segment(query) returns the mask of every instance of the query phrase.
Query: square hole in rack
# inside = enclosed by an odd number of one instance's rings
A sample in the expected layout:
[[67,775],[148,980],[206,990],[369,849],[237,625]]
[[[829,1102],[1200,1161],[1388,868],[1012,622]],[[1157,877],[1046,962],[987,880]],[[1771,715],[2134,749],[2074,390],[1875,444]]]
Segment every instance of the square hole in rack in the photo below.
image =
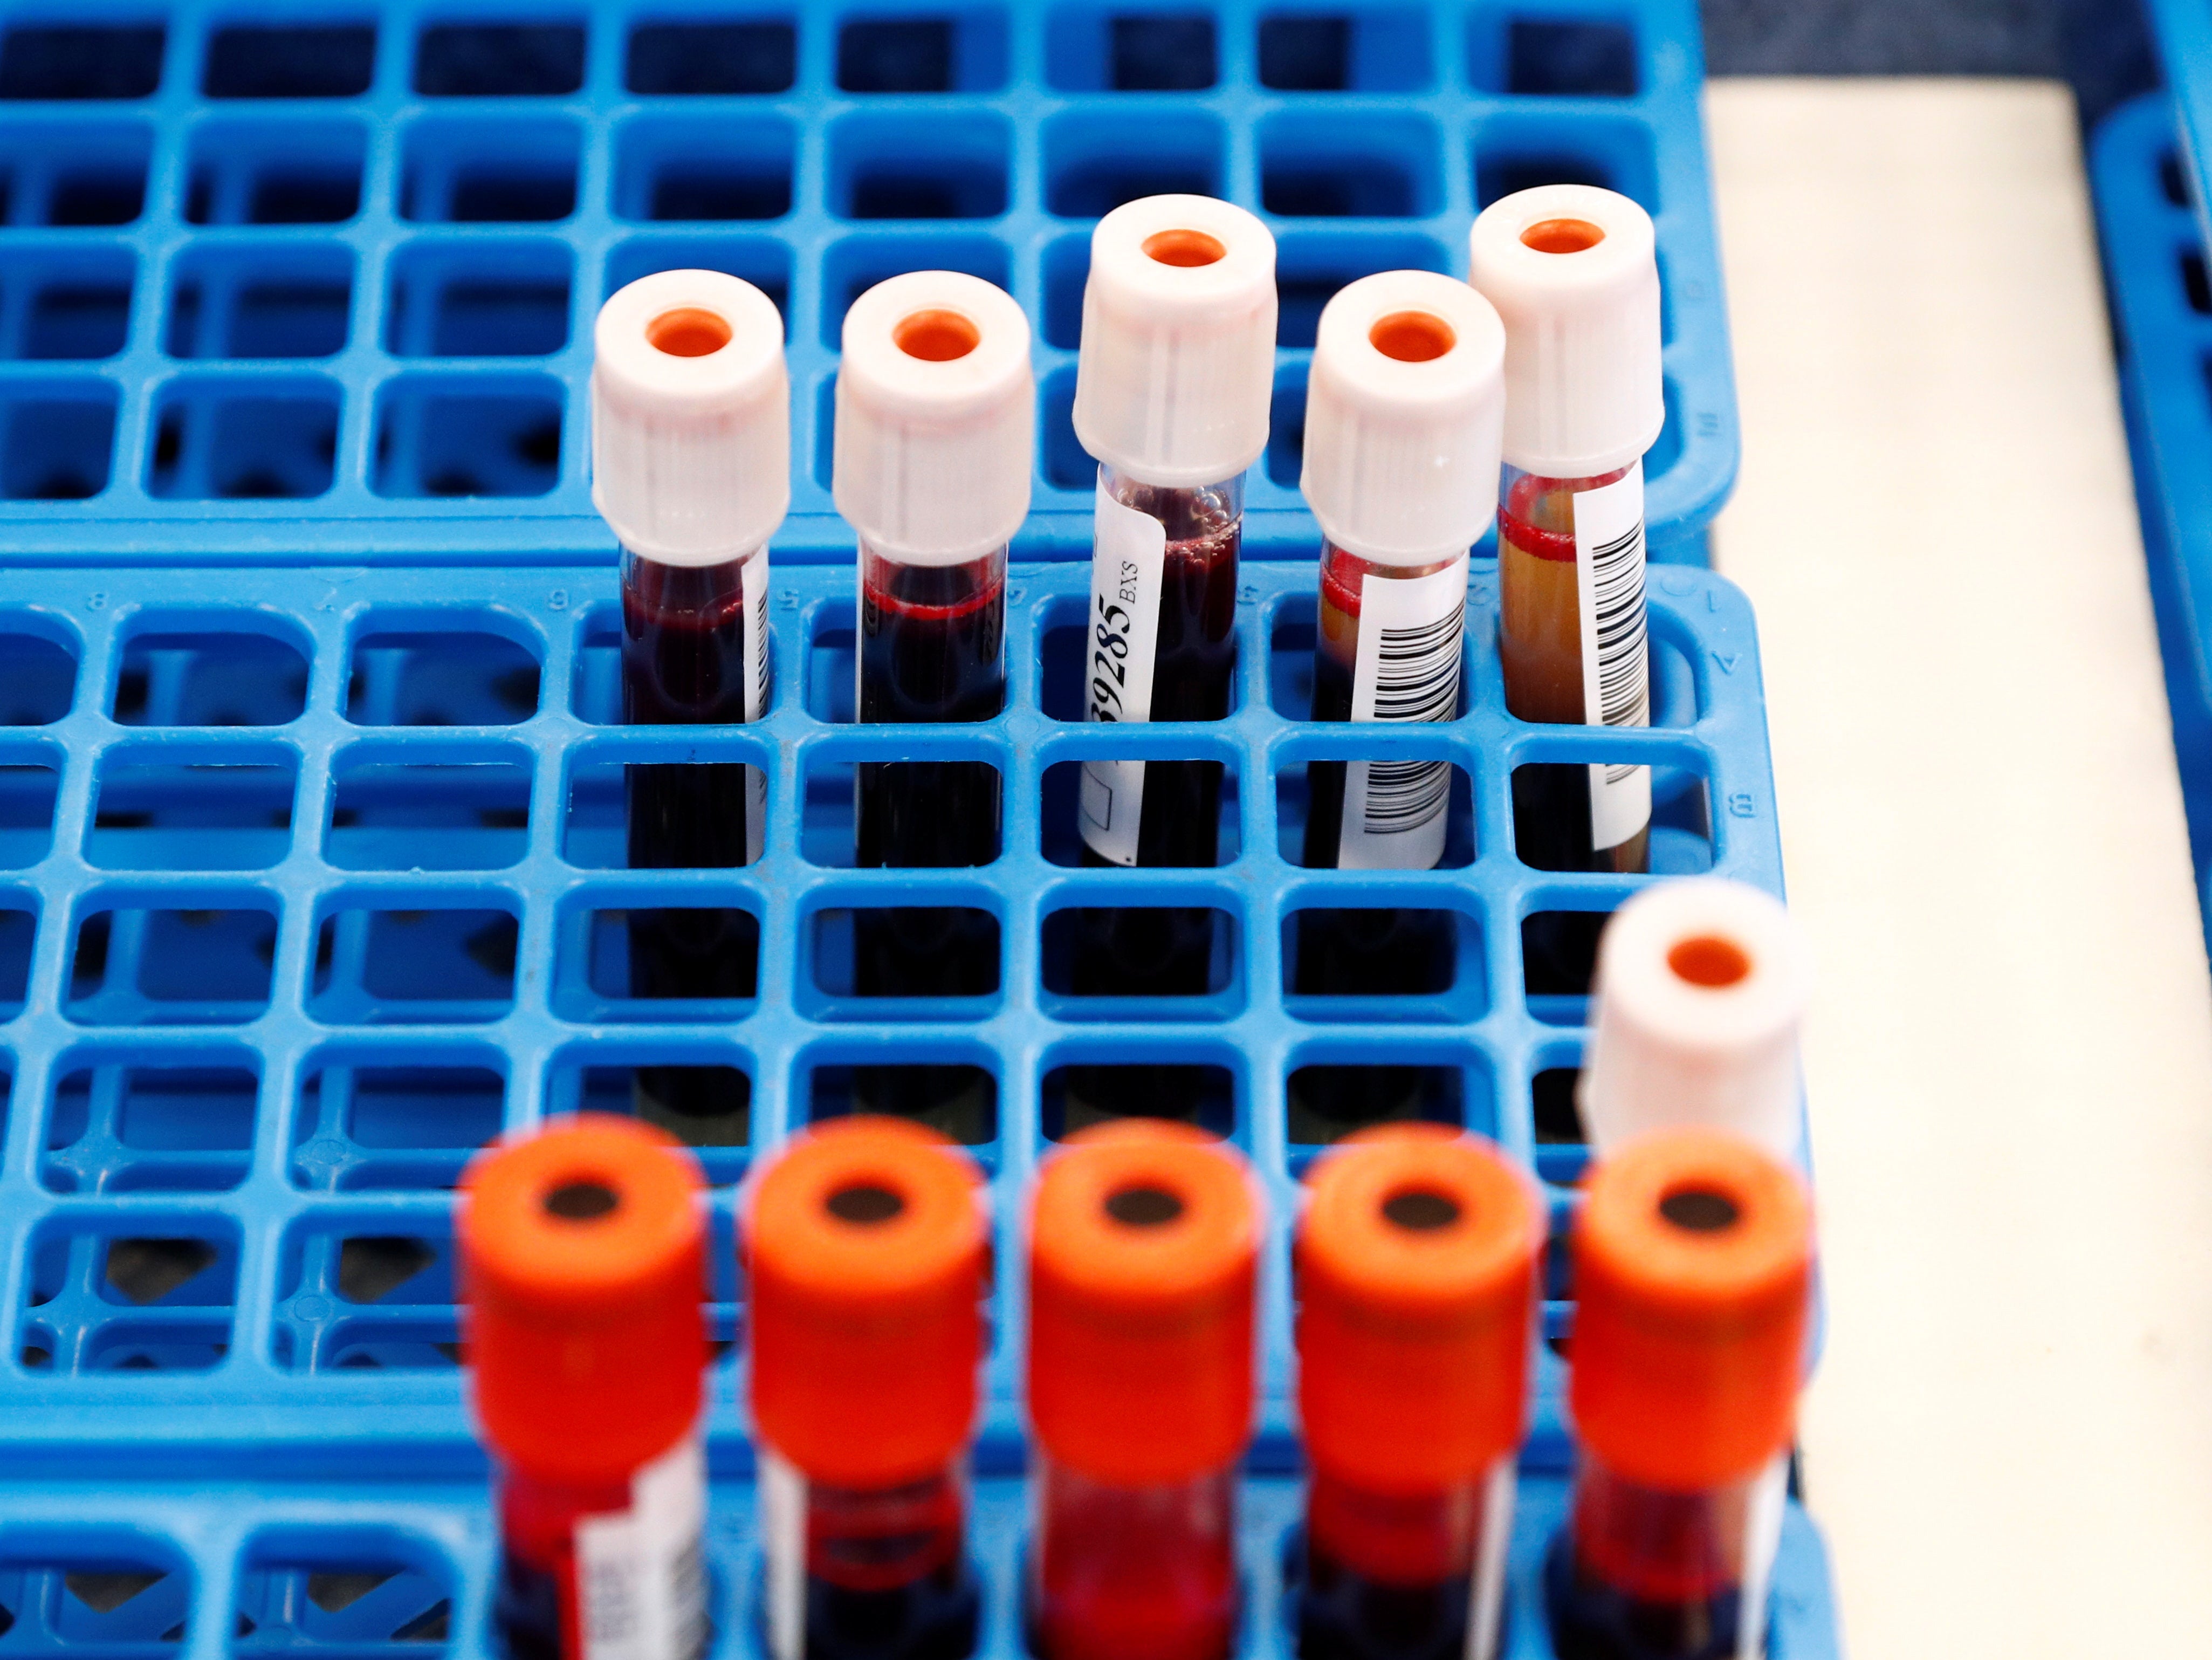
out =
[[975,1149],[991,1147],[1000,1138],[998,1079],[984,1056],[957,1061],[949,1056],[968,1053],[963,1049],[918,1050],[902,1043],[896,1061],[816,1063],[809,1069],[805,1095],[808,1122],[818,1122],[855,1114],[874,1114],[907,1119],[934,1128],[958,1145]]
[[234,24],[216,29],[209,39],[202,74],[202,93],[210,99],[307,98],[350,98],[367,92],[374,75],[377,30],[373,21],[325,23]]
[[66,716],[74,701],[77,660],[73,647],[46,631],[46,625],[33,617],[0,613],[0,727],[34,727],[50,724]]
[[768,236],[638,236],[615,245],[606,258],[605,289],[610,295],[639,278],[664,271],[699,269],[720,271],[743,278],[762,290],[779,309],[788,339],[792,255],[786,245]]
[[565,119],[434,118],[416,121],[406,130],[403,148],[399,209],[402,218],[423,222],[545,222],[566,219],[574,211],[581,143],[580,128]]
[[9,248],[0,252],[0,356],[27,361],[97,361],[121,352],[127,340],[136,271],[135,257],[122,247],[52,247],[41,250]]
[[0,761],[0,869],[22,869],[41,861],[51,849],[60,775],[59,765],[54,761]]
[[538,710],[541,678],[538,656],[530,647],[507,635],[465,627],[438,626],[438,619],[401,612],[371,615],[355,638],[345,701],[345,718],[359,725],[416,727],[504,726],[528,720]]
[[2200,315],[2212,314],[2212,272],[2209,272],[2204,257],[2199,250],[2191,247],[2182,250],[2179,258],[2179,270],[2184,293],[2191,311]]
[[176,1064],[126,1064],[91,1055],[75,1061],[56,1085],[40,1144],[40,1181],[58,1193],[218,1192],[235,1189],[246,1179],[253,1140],[260,1079],[251,1056],[225,1053],[194,1055]]
[[[1487,1012],[1488,999],[1481,927],[1475,916],[1449,905],[1396,906],[1358,902],[1349,894],[1340,905],[1306,905],[1285,915],[1282,925],[1283,993],[1287,1011],[1295,1018],[1316,1022],[1468,1024]],[[1449,886],[1433,896],[1447,901],[1453,891]]]
[[340,223],[359,212],[367,145],[366,130],[356,120],[234,119],[202,123],[191,131],[187,163],[184,216],[189,223],[205,225]]
[[1352,11],[1279,11],[1260,18],[1257,37],[1258,76],[1261,85],[1280,92],[1406,92],[1423,90],[1431,83],[1428,18],[1418,8],[1362,8]]
[[128,727],[232,727],[283,725],[299,717],[304,708],[308,674],[307,656],[293,638],[269,632],[261,619],[219,611],[150,613],[140,619],[125,639],[111,706],[112,720]]
[[744,1175],[751,1137],[752,1081],[746,1067],[733,1063],[726,1041],[697,1037],[617,1045],[603,1043],[565,1055],[549,1076],[545,1115],[550,1118],[583,1110],[635,1117],[665,1129],[698,1154],[712,1184],[726,1186]]
[[459,1319],[450,1223],[410,1212],[368,1213],[343,1219],[316,1219],[295,1225],[285,1236],[279,1252],[273,1357],[279,1365],[294,1371],[445,1370],[459,1365]]
[[155,434],[146,477],[147,492],[159,498],[191,500],[310,499],[326,493],[333,483],[341,395],[337,384],[324,380],[199,376],[171,380],[157,392]]
[[[1549,873],[1613,868],[1591,846],[1592,766],[1571,762],[1517,765],[1511,776],[1515,851],[1522,864]],[[1653,875],[1680,876],[1709,873],[1713,865],[1712,827],[1708,790],[1703,774],[1687,767],[1656,765],[1648,768],[1651,811],[1644,868]],[[1626,775],[1626,767],[1608,767],[1608,774]]]
[[[925,763],[824,760],[817,755],[808,757],[803,786],[801,851],[810,863],[828,868],[849,869],[862,862],[858,843],[858,792],[864,777],[869,788],[897,791],[916,807],[905,844],[915,867],[935,869],[973,868],[992,862],[1004,849],[1003,776],[988,760],[959,758]],[[994,814],[988,839],[964,818],[968,812]],[[884,849],[872,849],[864,867],[879,867]]]
[[1338,290],[1358,278],[1384,271],[1412,269],[1448,273],[1450,265],[1445,247],[1432,238],[1398,232],[1365,233],[1350,231],[1291,229],[1279,237],[1276,280],[1279,302],[1277,345],[1307,350],[1314,345],[1321,312]]
[[1155,1118],[1188,1124],[1223,1140],[1237,1137],[1239,1122],[1237,1077],[1227,1065],[1199,1059],[1170,1059],[1131,1062],[1126,1059],[1128,1043],[1123,1039],[1118,1057],[1109,1049],[1092,1057],[1091,1043],[1062,1045],[1053,1052],[1041,1083],[1039,1129],[1043,1139],[1056,1142],[1093,1125],[1130,1118]]
[[320,246],[289,242],[261,246],[243,246],[190,248],[173,261],[169,272],[170,307],[164,333],[165,350],[170,356],[188,359],[299,359],[331,356],[344,348],[349,332],[355,264],[352,250],[334,243]]
[[394,498],[440,497],[524,498],[545,495],[560,482],[565,391],[560,382],[543,375],[456,377],[404,376],[386,384],[377,399],[371,485],[380,496]]
[[[1211,863],[1215,866],[1231,865],[1239,855],[1242,846],[1242,821],[1237,768],[1216,760],[1156,763],[1147,767],[1148,788],[1161,784],[1181,794],[1192,808],[1189,824],[1207,814],[1209,797],[1217,830]],[[1046,769],[1040,789],[1041,850],[1051,864],[1079,868],[1086,864],[1083,834],[1085,797],[1083,762],[1061,762]],[[1175,861],[1187,869],[1209,862],[1194,857]],[[1048,652],[1058,644],[1053,629],[1046,634]],[[1210,769],[1215,776],[1209,780],[1200,769]],[[1188,855],[1188,843],[1177,850]]]
[[1580,1181],[1589,1164],[1587,1136],[1579,1110],[1578,1091],[1581,1073],[1577,1055],[1571,1050],[1553,1053],[1547,1050],[1539,1055],[1537,1071],[1531,1077],[1531,1104],[1536,1171],[1544,1181],[1568,1187]]
[[324,840],[324,860],[337,868],[349,870],[494,870],[515,865],[527,850],[532,766],[526,751],[463,748],[434,755],[420,745],[394,751],[362,745],[342,751],[333,765],[331,816]]
[[1218,1020],[1238,1013],[1244,1000],[1244,958],[1237,916],[1230,910],[1204,905],[1075,905],[1048,911],[1042,921],[1040,946],[1044,1007],[1061,1020]]
[[1092,3],[1060,5],[1048,15],[1045,72],[1051,86],[1067,91],[1198,91],[1213,87],[1218,75],[1216,26],[1212,15],[1194,9]]
[[1602,186],[1626,195],[1655,215],[1660,210],[1656,153],[1650,127],[1624,116],[1580,115],[1570,124],[1548,118],[1507,114],[1488,119],[1477,127],[1473,154],[1478,210],[1509,194],[1542,185],[1568,183]]
[[1382,218],[1424,216],[1437,210],[1443,189],[1436,161],[1442,147],[1441,135],[1424,117],[1375,113],[1316,121],[1309,115],[1276,117],[1263,125],[1260,137],[1262,204],[1267,212],[1280,216]]
[[[622,615],[617,605],[592,605],[580,620],[570,691],[570,708],[578,720],[597,725],[616,725],[623,723]],[[847,695],[849,700],[852,677],[851,657],[848,654],[846,672]]]
[[583,82],[586,37],[581,22],[549,21],[474,21],[432,24],[417,39],[412,86],[422,96],[558,96],[577,92]]
[[118,906],[90,909],[81,915],[76,933],[64,1013],[76,1024],[98,1026],[237,1025],[256,1020],[270,1006],[277,920],[272,903],[240,903],[221,895],[190,909]]
[[[0,1020],[13,1019],[26,1006],[37,926],[35,903],[28,896],[0,894]],[[0,1130],[4,1130],[4,1078],[0,1078]]]
[[624,83],[631,93],[644,96],[773,94],[789,90],[796,78],[797,27],[787,17],[641,21],[629,33]]
[[1073,234],[1060,236],[1047,245],[1042,258],[1042,306],[1038,320],[1040,334],[1045,345],[1064,350],[1077,350],[1080,343],[1083,298],[1088,274],[1090,239],[1087,234]]
[[240,1564],[228,1650],[235,1656],[265,1656],[335,1650],[383,1651],[387,1645],[408,1645],[410,1652],[434,1651],[450,1642],[455,1584],[452,1565],[434,1544],[400,1531],[351,1523],[341,1527],[281,1526],[257,1533]]
[[579,1023],[683,1022],[742,1018],[758,992],[760,922],[754,912],[732,905],[690,905],[574,909],[563,918],[552,997],[557,1012]]
[[[987,1018],[997,1006],[1003,984],[1001,926],[994,914],[975,906],[948,903],[935,905],[830,906],[810,909],[801,918],[805,959],[798,994],[803,1009],[819,1018],[959,1020]],[[945,891],[948,902],[963,897],[957,889]]]
[[[1276,773],[1277,851],[1285,863],[1311,869],[1346,870],[1402,868],[1380,861],[1391,857],[1389,828],[1366,837],[1364,816],[1354,820],[1355,843],[1350,865],[1345,863],[1343,801],[1351,761],[1295,761]],[[1472,781],[1463,767],[1438,760],[1449,772],[1443,780],[1444,824],[1441,854],[1429,869],[1462,869],[1473,862],[1477,852]],[[1382,782],[1427,800],[1440,781],[1426,769],[1419,774],[1402,773]],[[1299,678],[1310,672],[1299,667],[1281,669],[1286,678]],[[1357,727],[1344,726],[1347,746],[1357,743]],[[1320,798],[1319,817],[1315,812],[1316,791]]]
[[142,1371],[199,1371],[221,1365],[231,1341],[238,1274],[238,1241],[234,1230],[200,1213],[135,1210],[127,1219],[115,1216],[103,1222],[64,1214],[44,1224],[32,1236],[19,1355],[26,1365],[57,1375]]
[[1555,908],[1537,910],[1523,917],[1520,925],[1524,995],[1531,1015],[1541,1024],[1577,1027],[1587,1024],[1589,997],[1599,940],[1611,909]]
[[[1639,90],[1636,36],[1632,23],[1611,18],[1513,18],[1505,23],[1502,88],[1511,94],[1633,98]],[[1487,86],[1498,84],[1478,70],[1476,83]],[[1476,27],[1495,28],[1495,20],[1484,20]]]
[[[118,394],[112,381],[88,380],[11,381],[0,389],[0,498],[20,501],[78,501],[100,495],[111,480]],[[0,662],[0,701],[31,689],[12,684]],[[0,709],[0,724],[10,724],[4,709]]]
[[465,240],[417,240],[404,244],[391,261],[391,287],[386,321],[386,350],[398,357],[477,357],[544,356],[561,350],[569,340],[574,259],[565,245],[553,240],[487,241],[471,238]]
[[431,908],[375,907],[365,902],[332,905],[319,920],[308,1002],[309,1015],[325,1025],[464,1024],[491,1022],[503,1018],[514,1006],[520,919],[511,908],[447,903]]
[[1006,289],[1012,285],[1010,258],[1006,246],[996,238],[925,230],[902,234],[888,229],[844,238],[832,244],[823,257],[822,313],[824,344],[835,351],[842,346],[842,327],[845,312],[863,292],[890,277],[916,271],[949,270],[964,272]]
[[842,91],[865,94],[915,94],[995,91],[1005,84],[1008,58],[1006,14],[996,7],[962,6],[929,9],[921,15],[860,16],[846,20],[838,32],[836,82]]
[[[0,1559],[0,1608],[8,1612],[18,1643],[101,1655],[178,1653],[192,1602],[192,1570],[166,1545],[135,1529],[101,1525],[78,1528],[65,1524],[40,1531],[47,1536],[35,1546],[26,1541]],[[40,1348],[35,1359],[27,1347],[20,1359],[26,1366],[52,1365],[51,1352]]]
[[1042,157],[1046,206],[1051,214],[1064,218],[1095,219],[1133,199],[1164,193],[1219,195],[1224,170],[1225,134],[1219,122],[1208,114],[1185,110],[1148,110],[1141,122],[1102,110],[1073,110],[1051,118],[1043,129]]
[[151,96],[160,83],[167,32],[161,22],[132,21],[100,24],[23,21],[10,25],[0,44],[0,100],[135,100]]
[[292,1182],[301,1188],[328,1191],[440,1190],[453,1188],[469,1156],[501,1133],[506,1086],[499,1056],[473,1049],[425,1049],[410,1043],[404,1050],[349,1049],[323,1052],[309,1067],[293,1110],[289,1168]]
[[1269,481],[1288,489],[1297,489],[1302,474],[1307,366],[1295,362],[1279,367],[1270,406],[1270,431],[1263,460]]
[[[704,758],[690,745],[681,761],[625,760],[602,750],[579,751],[569,769],[562,857],[571,865],[593,869],[730,869],[745,865],[750,850],[747,821],[757,769],[737,760]],[[633,782],[665,801],[680,805],[686,815],[680,832],[655,834],[633,860],[629,838],[628,800]],[[846,807],[845,863],[850,864],[850,790],[848,773]]]
[[9,226],[88,227],[118,226],[134,222],[143,213],[153,131],[142,122],[94,122],[12,124],[0,132],[0,216]]
[[778,219],[791,211],[797,143],[793,125],[781,117],[757,114],[708,118],[655,113],[634,118],[623,125],[617,136],[612,204],[617,216],[631,221],[730,222]]
[[1011,126],[997,115],[970,112],[957,119],[918,125],[910,115],[851,114],[830,128],[830,198],[833,213],[853,220],[969,220],[997,217],[1006,210],[1012,142]]
[[1309,1045],[1298,1051],[1285,1082],[1285,1139],[1292,1149],[1293,1168],[1302,1170],[1318,1150],[1361,1129],[1388,1123],[1435,1122],[1495,1134],[1495,1105],[1486,1067],[1469,1060],[1464,1046],[1445,1040],[1409,1039],[1393,1045],[1394,1061],[1381,1065],[1349,1060],[1357,1050],[1338,1050],[1325,1043]]
[[[1073,429],[1072,413],[1078,370],[1072,366],[1057,370],[1044,379],[1040,388],[1037,437],[1040,450],[1039,465],[1048,484],[1057,489],[1089,493],[1095,486],[1099,464],[1084,450]],[[1074,714],[1058,718],[1081,720],[1083,714],[1081,695],[1079,690]],[[1050,684],[1050,662],[1047,661],[1047,684]]]
[[289,851],[298,761],[291,750],[256,745],[198,753],[166,744],[159,748],[109,747],[100,754],[92,822],[83,849],[87,863],[104,870],[264,870],[282,861]]

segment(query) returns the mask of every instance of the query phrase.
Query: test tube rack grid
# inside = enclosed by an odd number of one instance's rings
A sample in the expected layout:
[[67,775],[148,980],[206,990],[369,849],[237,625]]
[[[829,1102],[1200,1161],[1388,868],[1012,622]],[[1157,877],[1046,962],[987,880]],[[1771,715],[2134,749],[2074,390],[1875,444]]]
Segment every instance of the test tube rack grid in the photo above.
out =
[[224,0],[5,0],[0,29],[0,526],[13,558],[72,565],[295,561],[303,544],[354,562],[542,563],[556,550],[598,566],[613,546],[589,506],[586,395],[592,319],[607,293],[653,270],[709,265],[760,284],[784,311],[793,391],[793,513],[778,545],[787,559],[848,557],[829,491],[834,374],[842,315],[858,292],[894,273],[949,266],[1006,287],[1036,325],[1040,424],[1029,550],[1041,557],[1087,557],[1092,471],[1069,419],[1091,224],[1119,199],[1170,189],[1218,195],[1261,213],[1279,240],[1282,307],[1271,442],[1247,506],[1291,542],[1312,533],[1297,486],[1307,366],[1321,303],[1358,276],[1410,265],[1465,275],[1472,216],[1498,194],[1557,179],[1610,185],[1654,210],[1666,297],[1666,428],[1646,464],[1654,556],[1704,562],[1704,531],[1734,481],[1738,428],[1699,109],[1701,43],[1694,0],[289,0],[243,13]]

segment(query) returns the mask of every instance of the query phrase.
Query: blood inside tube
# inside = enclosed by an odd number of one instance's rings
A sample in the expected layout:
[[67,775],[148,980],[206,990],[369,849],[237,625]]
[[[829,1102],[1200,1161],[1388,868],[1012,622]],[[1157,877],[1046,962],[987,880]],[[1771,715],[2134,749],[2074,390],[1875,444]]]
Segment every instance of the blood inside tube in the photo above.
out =
[[1560,1660],[1728,1660],[1738,1652],[1741,1592],[1756,1475],[1698,1493],[1666,1492],[1628,1481],[1587,1456],[1577,1480],[1572,1526],[1555,1544],[1546,1568],[1555,1651]]
[[1459,1660],[1466,1652],[1474,1572],[1480,1545],[1483,1511],[1481,1488],[1469,1481],[1437,1493],[1389,1495],[1368,1492],[1317,1471],[1310,1487],[1307,1524],[1298,1565],[1298,1653],[1301,1660]]
[[963,1554],[964,1506],[959,1479],[948,1473],[885,1490],[860,1492],[809,1482],[807,1488],[805,1646],[808,1660],[964,1660],[975,1647],[979,1594]]
[[[1123,503],[1161,520],[1167,532],[1149,719],[1155,721],[1217,721],[1229,714],[1235,658],[1234,618],[1241,528],[1241,494],[1232,489],[1160,489],[1121,480],[1115,493]],[[1077,995],[1196,996],[1207,992],[1214,943],[1214,915],[1207,906],[1087,909],[1072,980]],[[1135,863],[1147,867],[1211,867],[1218,862],[1222,767],[1217,761],[1155,761],[1146,763]],[[1083,862],[1091,867],[1110,867],[1112,863],[1086,847]]]
[[1234,1547],[1234,1471],[1156,1487],[1125,1488],[1098,1482],[1048,1462],[1039,1473],[1040,1529],[1033,1560],[1032,1647],[1045,1660],[1224,1660],[1235,1636],[1238,1603]]
[[[954,723],[988,721],[1003,707],[1004,553],[945,568],[902,564],[863,549],[858,715],[861,722]],[[987,762],[866,762],[857,768],[855,863],[861,867],[941,868],[983,865],[997,856],[1000,778]],[[959,907],[907,907],[862,911],[855,918],[854,990],[863,996],[956,996],[990,993],[999,984],[996,933],[981,914]]]

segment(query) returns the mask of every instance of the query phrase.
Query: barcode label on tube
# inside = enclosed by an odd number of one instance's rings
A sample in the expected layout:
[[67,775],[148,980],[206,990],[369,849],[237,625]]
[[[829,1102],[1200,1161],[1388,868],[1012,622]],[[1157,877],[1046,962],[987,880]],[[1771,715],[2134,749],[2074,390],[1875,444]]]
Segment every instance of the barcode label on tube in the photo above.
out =
[[[744,616],[744,720],[749,723],[763,719],[769,701],[770,654],[769,630],[769,550],[763,546],[741,566],[741,596]],[[757,862],[763,852],[767,812],[767,781],[764,770],[756,766],[746,767],[747,863]]]
[[[1085,720],[1094,722],[1143,722],[1150,720],[1166,538],[1162,522],[1114,499],[1101,483],[1096,492],[1092,593],[1088,618]],[[1145,784],[1142,761],[1086,762],[1082,776],[1080,828],[1084,841],[1092,852],[1116,865],[1135,865]]]
[[[1468,566],[1464,556],[1443,569],[1417,577],[1395,579],[1371,572],[1363,580],[1351,718],[1355,721],[1434,721],[1451,719],[1458,700]],[[1354,761],[1347,764],[1337,866],[1344,869],[1425,869],[1433,867],[1443,856],[1450,790],[1450,764],[1446,761]]]
[[704,1460],[697,1437],[687,1436],[667,1452],[638,1470],[631,1481],[631,1508],[623,1511],[584,1517],[574,1526],[578,1609],[583,1639],[581,1660],[691,1660],[703,1647],[706,1630],[705,1579],[702,1541],[705,1514]]
[[[1574,495],[1573,503],[1585,717],[1589,724],[1645,727],[1650,722],[1643,477],[1640,460],[1613,483]],[[1650,771],[1643,766],[1602,763],[1589,767],[1593,848],[1617,847],[1646,827],[1650,813]]]

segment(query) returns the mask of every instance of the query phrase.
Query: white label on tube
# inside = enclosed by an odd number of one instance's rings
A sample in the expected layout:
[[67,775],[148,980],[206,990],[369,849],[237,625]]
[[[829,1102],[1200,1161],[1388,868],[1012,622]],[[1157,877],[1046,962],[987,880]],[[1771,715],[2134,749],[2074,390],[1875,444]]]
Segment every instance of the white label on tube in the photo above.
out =
[[706,1513],[702,1444],[690,1433],[633,1475],[629,1511],[583,1517],[574,1525],[575,1572],[584,1660],[689,1660],[704,1646],[706,1583],[701,1537]]
[[[1578,607],[1586,723],[1643,727],[1650,724],[1643,478],[1639,459],[1616,482],[1573,496]],[[1644,828],[1650,816],[1650,770],[1642,766],[1603,763],[1589,766],[1593,847],[1600,850],[1620,845]]]
[[[1414,578],[1391,578],[1370,571],[1362,582],[1351,718],[1354,721],[1429,721],[1451,719],[1458,699],[1468,564],[1464,555],[1444,569]],[[1337,861],[1340,869],[1432,869],[1443,856],[1450,790],[1451,764],[1440,761],[1354,761],[1347,763]]]
[[[1094,722],[1145,722],[1150,720],[1166,538],[1165,527],[1158,520],[1114,500],[1101,482],[1096,493],[1092,594],[1087,621],[1086,720]],[[1080,791],[1080,828],[1086,847],[1111,863],[1134,866],[1143,799],[1145,763],[1131,759],[1085,762]]]
[[759,1444],[757,1496],[764,1561],[766,1619],[771,1660],[803,1660],[805,1647],[806,1563],[807,1481],[804,1475],[763,1442]]
[[[769,549],[763,545],[741,565],[741,588],[744,620],[744,720],[749,723],[762,719],[769,701],[770,654],[769,638]],[[767,780],[764,769],[750,764],[745,768],[747,842],[746,863],[757,862],[763,855],[767,812]]]
[[1486,1479],[1480,1533],[1470,1590],[1465,1660],[1494,1660],[1500,1633],[1505,1575],[1516,1494],[1517,1474],[1514,1453],[1509,1451],[1497,1460]]
[[1740,1581],[1739,1627],[1736,1660],[1758,1660],[1765,1653],[1768,1599],[1787,1497],[1789,1453],[1781,1451],[1754,1479],[1747,1503],[1744,1535],[1745,1559]]

